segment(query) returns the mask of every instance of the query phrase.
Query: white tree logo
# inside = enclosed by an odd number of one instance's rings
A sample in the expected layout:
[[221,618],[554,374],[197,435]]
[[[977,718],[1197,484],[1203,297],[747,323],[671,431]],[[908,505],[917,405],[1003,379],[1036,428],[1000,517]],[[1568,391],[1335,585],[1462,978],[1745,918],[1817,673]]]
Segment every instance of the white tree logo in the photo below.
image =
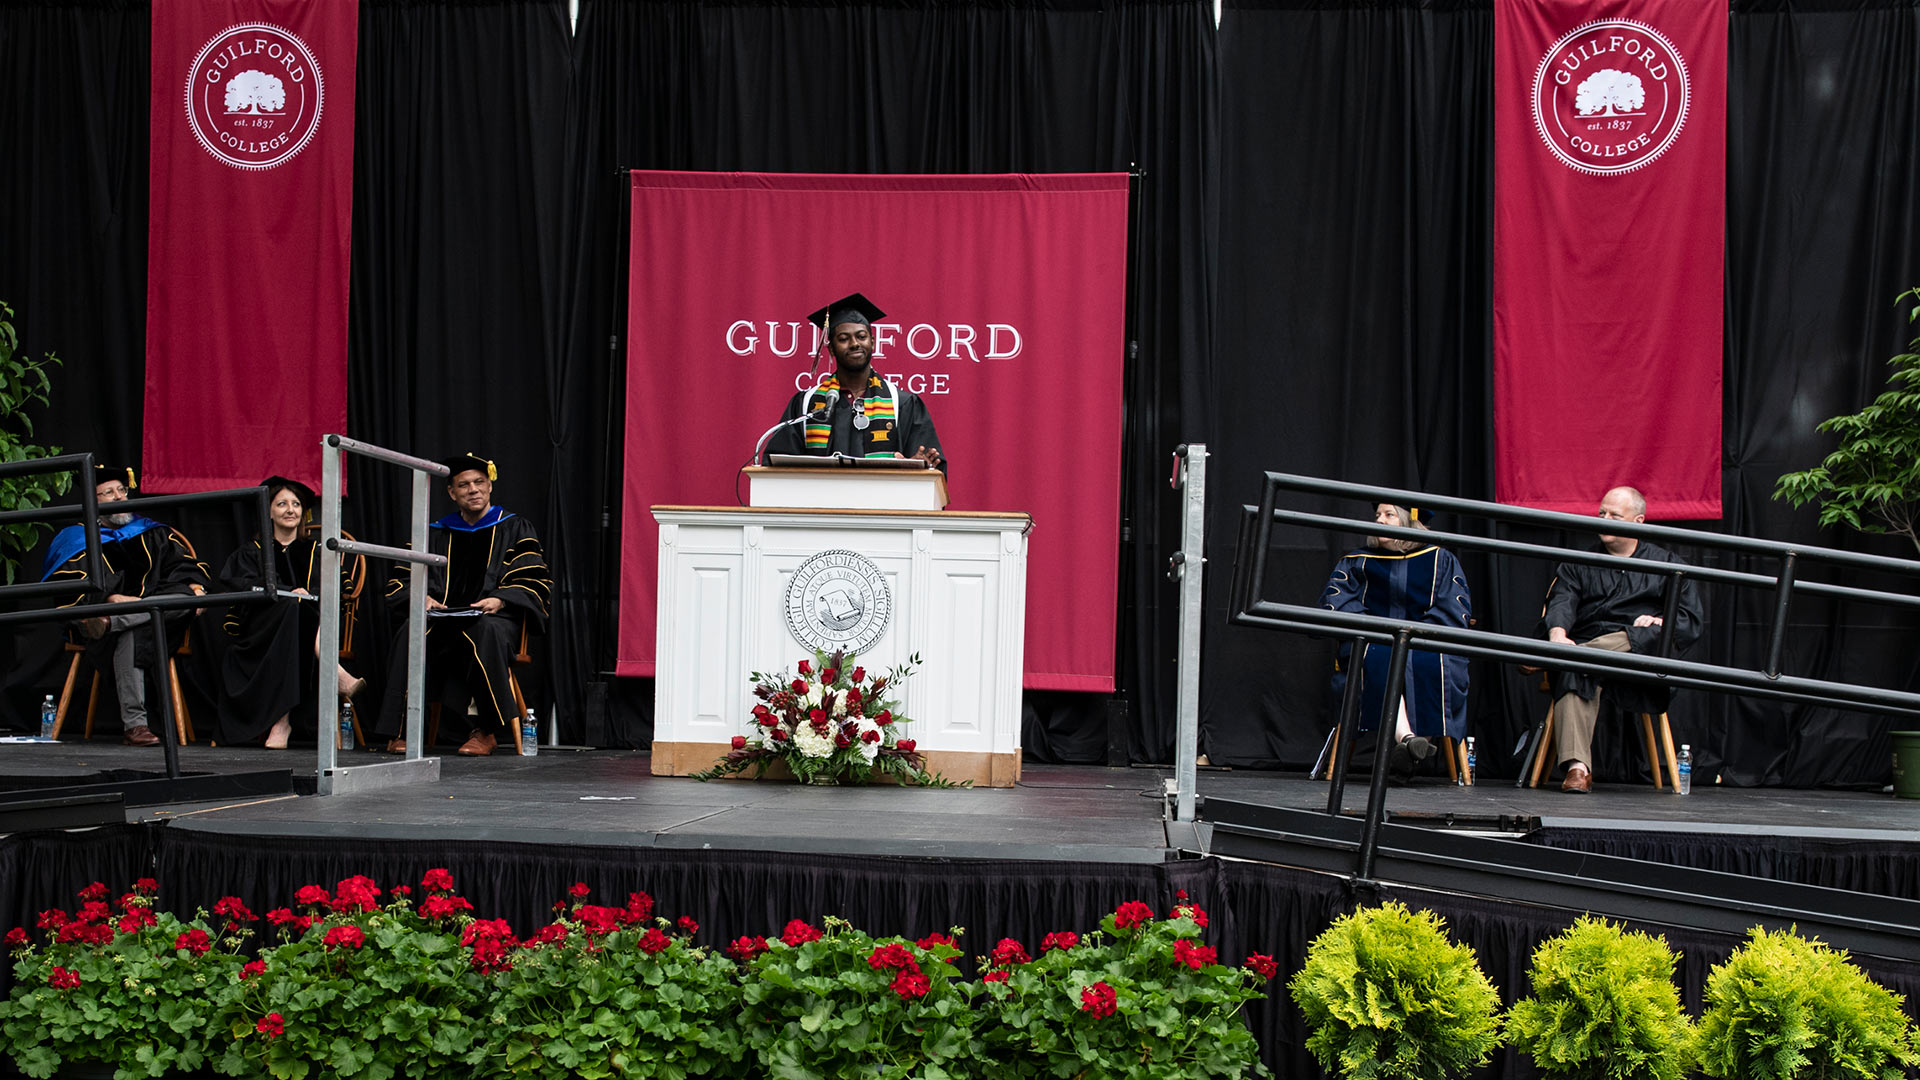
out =
[[1608,68],[1600,70],[1580,83],[1576,91],[1575,108],[1581,117],[1600,116],[1639,115],[1646,103],[1646,92],[1642,80],[1634,74],[1616,69]]
[[228,114],[243,113],[257,114],[262,112],[275,113],[285,109],[287,99],[284,84],[280,78],[262,71],[249,69],[238,73],[227,82],[224,98],[225,109]]

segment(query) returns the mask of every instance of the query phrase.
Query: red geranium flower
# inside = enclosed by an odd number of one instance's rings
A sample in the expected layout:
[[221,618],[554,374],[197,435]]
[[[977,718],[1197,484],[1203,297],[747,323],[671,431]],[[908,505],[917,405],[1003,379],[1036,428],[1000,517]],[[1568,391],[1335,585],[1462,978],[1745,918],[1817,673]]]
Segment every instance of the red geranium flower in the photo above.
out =
[[787,924],[782,935],[782,941],[789,946],[796,947],[805,943],[820,939],[823,935],[821,930],[814,927],[802,920],[794,919]]
[[35,926],[40,929],[57,929],[66,925],[71,919],[63,909],[49,909],[40,913]]
[[1048,933],[1043,939],[1040,950],[1044,953],[1055,949],[1070,950],[1076,947],[1080,941],[1076,932],[1067,931]]
[[547,925],[537,932],[536,936],[528,941],[527,945],[559,944],[565,940],[569,933],[567,925],[562,922],[556,922]]
[[88,901],[82,905],[75,917],[76,921],[84,923],[94,923],[106,921],[112,915],[108,906],[104,901]]
[[449,871],[444,868],[428,869],[422,879],[421,886],[423,890],[433,892],[445,892],[454,890],[454,881]]
[[109,892],[104,883],[95,881],[83,888],[77,895],[82,901],[97,902],[103,902],[108,898]]
[[5,944],[10,947],[24,946],[29,944],[29,936],[24,928],[16,927],[7,932],[5,936]]
[[509,952],[510,946],[506,941],[497,939],[483,939],[473,943],[470,966],[479,973],[484,975],[500,971],[510,970],[513,966]]
[[338,883],[332,903],[332,910],[336,912],[371,912],[378,909],[381,892],[370,878],[363,875],[356,875]]
[[1154,915],[1150,907],[1142,901],[1130,901],[1121,904],[1115,913],[1115,925],[1119,928],[1131,928],[1152,920]]
[[214,906],[213,913],[227,917],[231,924],[258,921],[258,918],[238,897],[229,896],[221,898]]
[[240,969],[239,976],[243,980],[262,973],[267,969],[264,961],[255,960],[246,964]]
[[516,944],[509,924],[505,920],[493,919],[489,920],[476,920],[468,924],[462,932],[462,945],[472,945],[475,941],[494,940],[504,941],[510,944]]
[[51,987],[58,989],[68,989],[78,987],[81,983],[80,976],[75,972],[60,966],[54,966],[49,974],[48,982]]
[[1178,939],[1174,945],[1174,957],[1177,962],[1195,970],[1199,970],[1216,961],[1216,949],[1198,944],[1186,939]]
[[211,948],[211,942],[207,934],[202,930],[196,928],[184,932],[177,937],[173,947],[177,950],[185,950],[194,955],[202,955]]
[[62,926],[55,938],[55,943],[60,944],[76,943],[81,944],[104,944],[110,942],[114,934],[114,927],[106,925],[76,922]]
[[272,909],[266,914],[266,919],[271,923],[277,925],[292,922],[295,918],[290,909],[284,908]]
[[1198,926],[1205,929],[1208,925],[1208,917],[1206,912],[1196,904],[1187,903],[1173,908],[1173,917],[1185,917],[1191,919]]
[[1272,956],[1254,953],[1247,956],[1243,966],[1248,970],[1266,979],[1272,979],[1277,973],[1278,969],[1277,964]]
[[323,946],[329,951],[342,946],[357,949],[363,947],[365,940],[365,933],[358,926],[336,926],[328,930],[323,938]]
[[136,892],[149,895],[157,892],[157,881],[149,877],[144,877],[136,880],[134,884],[134,889]]
[[651,917],[654,906],[653,898],[645,892],[634,892],[629,895],[627,903],[627,909],[636,921],[643,921]]
[[913,999],[925,996],[930,988],[930,981],[925,975],[916,970],[911,971],[901,970],[895,977],[890,985],[891,990],[904,999]]
[[156,919],[149,910],[143,907],[135,907],[130,909],[118,921],[116,925],[119,932],[129,934],[136,933],[143,928],[155,925]]
[[907,969],[918,970],[918,965],[912,954],[901,944],[893,943],[876,947],[868,956],[868,964],[875,970]]
[[451,916],[460,911],[473,911],[472,903],[461,897],[455,896],[431,895],[422,900],[418,908],[420,915],[425,918],[438,920]]
[[582,899],[589,895],[591,891],[590,887],[583,882],[576,882],[568,889],[569,895],[577,899]]
[[331,901],[331,896],[323,887],[316,885],[302,886],[296,893],[295,903],[302,905],[328,905]]
[[256,1032],[272,1037],[278,1037],[284,1035],[284,1020],[281,1014],[276,1012],[268,1014],[256,1023]]
[[1009,981],[1011,976],[1010,970],[1004,969],[990,971],[983,976],[983,981],[989,983],[1005,983]]
[[918,940],[915,944],[922,949],[931,949],[937,945],[957,946],[957,942],[947,935],[936,932],[928,935]]
[[676,926],[680,931],[689,936],[697,935],[699,928],[699,924],[689,916],[682,915],[676,922]]
[[1082,989],[1080,1009],[1096,1017],[1111,1017],[1116,1010],[1117,996],[1116,991],[1107,983],[1100,981]]
[[1019,941],[1011,938],[1003,938],[995,947],[990,955],[991,966],[1000,967],[1029,963],[1030,958]]
[[743,937],[738,938],[725,949],[726,955],[741,963],[745,963],[768,950],[767,940],[763,936]]
[[638,946],[641,951],[651,954],[656,954],[668,948],[672,943],[671,938],[656,927],[648,929],[638,942]]
[[411,895],[412,890],[411,886],[401,885],[392,886],[391,894],[396,897],[406,897]]

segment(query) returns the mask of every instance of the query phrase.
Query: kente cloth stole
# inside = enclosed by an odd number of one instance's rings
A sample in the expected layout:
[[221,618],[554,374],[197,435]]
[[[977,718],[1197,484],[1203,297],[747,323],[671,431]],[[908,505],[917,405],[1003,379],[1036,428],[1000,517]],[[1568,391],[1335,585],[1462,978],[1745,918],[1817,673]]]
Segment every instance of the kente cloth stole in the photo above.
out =
[[[898,391],[891,383],[870,372],[868,386],[861,406],[869,420],[869,426],[863,431],[856,428],[855,433],[859,438],[860,457],[892,457],[896,452],[905,453],[896,443],[895,434],[898,406]],[[831,438],[831,411],[822,409],[816,419],[812,415],[804,426],[805,448],[810,452],[824,452],[829,450]],[[811,411],[815,406],[814,395],[840,389],[836,372],[825,379],[803,402],[803,409]]]

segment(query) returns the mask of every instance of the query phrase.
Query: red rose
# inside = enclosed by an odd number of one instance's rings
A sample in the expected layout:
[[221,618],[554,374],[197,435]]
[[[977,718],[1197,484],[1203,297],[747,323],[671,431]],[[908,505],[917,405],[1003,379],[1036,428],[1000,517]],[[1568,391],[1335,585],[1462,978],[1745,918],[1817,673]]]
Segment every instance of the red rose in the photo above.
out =
[[775,728],[779,723],[779,717],[769,713],[760,717],[759,722],[761,726],[768,728]]
[[422,879],[421,884],[422,890],[442,892],[454,890],[454,881],[449,871],[443,868],[429,869]]
[[1011,971],[1004,969],[990,971],[983,976],[983,981],[987,983],[1005,983],[1009,981],[1011,976]]
[[1028,963],[1030,959],[1020,942],[1011,938],[1002,938],[990,955],[990,964],[996,968]]
[[836,747],[843,749],[851,746],[852,742],[844,732],[835,734],[834,741]]
[[836,668],[827,668],[822,673],[821,677],[823,684],[830,685],[836,682],[839,673]]
[[[812,661],[803,659],[798,662],[797,669],[798,673],[802,675],[808,675],[812,673]],[[804,685],[796,688],[796,692],[804,692]]]
[[896,744],[896,748],[903,753],[910,753],[914,752],[917,744],[915,739],[900,739]]
[[266,969],[265,961],[255,960],[246,964],[240,969],[239,976],[243,980],[263,973]]
[[1257,953],[1248,955],[1243,966],[1248,970],[1258,975],[1264,979],[1272,979],[1277,973],[1278,969],[1276,961],[1271,956]]
[[816,727],[820,727],[826,723],[828,719],[827,713],[822,709],[818,708],[810,709],[807,715],[809,723]]
[[803,679],[795,679],[791,685],[791,689],[794,694],[799,695],[807,693],[810,685]]
[[823,936],[822,931],[799,919],[794,919],[787,924],[782,935],[782,941],[790,947],[795,947],[819,939]]
[[1077,933],[1069,932],[1053,932],[1044,936],[1040,950],[1044,953],[1055,949],[1070,950],[1078,946],[1079,940]]
[[54,966],[49,974],[48,982],[51,987],[58,989],[68,989],[78,987],[81,983],[81,979],[77,973],[60,966]]
[[205,931],[198,929],[192,929],[181,934],[177,937],[173,947],[177,950],[184,950],[194,955],[202,955],[211,948],[211,942]]
[[861,693],[857,688],[850,688],[844,691],[844,697],[850,710],[859,705],[863,699]]
[[672,942],[668,936],[656,927],[648,929],[638,943],[639,950],[651,954],[656,954],[668,948]]
[[1080,1008],[1096,1017],[1108,1017],[1114,1015],[1117,999],[1116,991],[1107,983],[1099,981],[1083,989]]
[[784,742],[788,740],[788,734],[784,729],[776,728],[771,731],[771,739],[776,742]]
[[347,925],[330,928],[323,937],[323,946],[329,951],[339,947],[362,948],[365,942],[365,934],[359,927]]
[[739,735],[731,737],[731,748],[736,751],[745,749],[747,744],[747,740],[745,736]]
[[877,725],[886,726],[892,723],[893,718],[890,710],[883,710],[872,718]]
[[925,996],[930,988],[930,981],[926,976],[918,971],[909,971],[903,970],[897,974],[890,985],[890,989],[903,999],[913,999]]
[[1178,939],[1174,945],[1174,958],[1176,962],[1197,971],[1216,961],[1216,950],[1210,947],[1198,945],[1187,939]]
[[869,729],[862,732],[860,737],[862,742],[872,743],[880,741],[881,735],[879,730]]
[[857,666],[853,670],[850,676],[850,681],[855,684],[864,681],[865,673],[863,666]]
[[256,1023],[256,1032],[272,1037],[278,1037],[284,1035],[284,1018],[277,1012],[268,1014]]
[[568,888],[569,895],[577,899],[584,898],[590,894],[591,890],[584,882],[577,882]]
[[1152,920],[1154,915],[1150,907],[1142,901],[1129,901],[1120,905],[1114,916],[1116,928],[1131,928]]
[[745,963],[768,950],[768,943],[763,936],[743,937],[738,938],[726,948],[726,954],[740,963]]

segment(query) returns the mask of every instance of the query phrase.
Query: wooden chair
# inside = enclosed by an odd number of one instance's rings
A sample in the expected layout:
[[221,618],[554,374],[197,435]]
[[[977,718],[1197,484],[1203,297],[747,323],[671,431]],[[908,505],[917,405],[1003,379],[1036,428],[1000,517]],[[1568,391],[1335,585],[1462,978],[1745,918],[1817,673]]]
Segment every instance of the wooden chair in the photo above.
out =
[[[1657,742],[1653,713],[1639,713],[1642,740],[1652,774],[1652,782],[1656,789],[1666,788],[1671,790],[1678,773],[1677,757],[1667,712],[1661,712],[1657,718],[1658,738]],[[1554,741],[1555,711],[1551,697],[1541,729],[1538,743],[1534,748],[1528,787],[1537,787],[1558,763],[1550,760]],[[1551,694],[1550,681],[1543,671],[1541,686]],[[1664,779],[1662,767],[1663,759],[1665,763]]]
[[[527,713],[525,698],[517,677],[517,670],[531,665],[529,630],[523,620],[521,637],[517,651],[510,661],[509,676],[509,686],[516,708],[516,715],[509,724],[516,756],[524,752],[522,731]],[[441,715],[441,704],[437,701],[429,702],[425,734],[426,748],[435,747]]]
[[[1439,739],[1449,781],[1457,785],[1472,786],[1474,782],[1468,763],[1464,740],[1457,740],[1451,737],[1444,736]],[[1313,778],[1317,779],[1330,779],[1334,764],[1338,760],[1339,740],[1340,733],[1337,727],[1331,732],[1326,754],[1327,765],[1325,771]]]
[[[52,738],[60,739],[72,694],[84,658],[85,646],[69,640],[64,647],[71,657],[67,675],[57,703]],[[181,745],[191,743],[194,738],[192,723],[182,690],[175,656],[168,657],[168,676],[176,725],[176,733]],[[92,673],[82,738],[91,739],[99,699],[102,673],[97,670]],[[191,655],[190,631],[174,656]]]

